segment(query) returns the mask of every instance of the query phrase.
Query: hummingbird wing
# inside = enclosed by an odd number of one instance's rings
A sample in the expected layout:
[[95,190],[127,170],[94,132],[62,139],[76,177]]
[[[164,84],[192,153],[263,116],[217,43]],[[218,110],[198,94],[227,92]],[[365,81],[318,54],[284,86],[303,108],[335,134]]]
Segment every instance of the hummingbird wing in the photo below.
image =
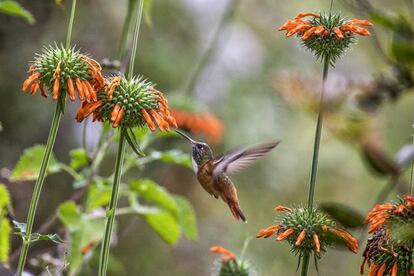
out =
[[264,144],[251,148],[234,150],[227,153],[219,157],[214,160],[213,179],[216,180],[222,173],[226,173],[230,174],[241,170],[247,167],[256,160],[258,159],[277,146],[281,142],[279,141],[275,142]]

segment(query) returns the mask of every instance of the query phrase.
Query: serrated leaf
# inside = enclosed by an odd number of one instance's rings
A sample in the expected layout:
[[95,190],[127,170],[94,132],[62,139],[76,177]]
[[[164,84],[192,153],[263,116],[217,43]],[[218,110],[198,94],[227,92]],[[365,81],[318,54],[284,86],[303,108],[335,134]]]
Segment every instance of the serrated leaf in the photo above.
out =
[[5,208],[9,207],[11,203],[10,196],[10,195],[6,186],[2,183],[0,183],[0,211],[5,209]]
[[[26,149],[23,153],[15,167],[11,172],[10,181],[15,182],[19,181],[36,180],[39,174],[41,162],[46,148],[42,145],[36,145]],[[59,164],[56,160],[53,154],[51,155],[47,172],[49,174],[56,173],[61,170]]]
[[162,211],[155,214],[148,214],[144,216],[147,222],[156,233],[167,243],[173,245],[177,242],[180,236],[180,227],[175,217],[170,213],[166,211]]
[[0,262],[6,262],[8,259],[10,254],[11,236],[12,227],[11,226],[9,220],[2,218],[0,221]]
[[74,149],[70,151],[71,161],[70,160],[70,165],[74,170],[78,170],[80,168],[87,166],[89,160],[87,152],[82,148],[77,148],[79,149]]
[[169,163],[180,165],[191,169],[192,167],[192,163],[190,155],[181,151],[177,150],[171,150],[167,151],[163,151],[165,152],[157,151],[153,151],[151,154],[151,158],[155,160],[160,160],[164,162]]
[[91,211],[99,207],[100,207],[104,206],[109,203],[111,197],[112,187],[111,185],[106,185],[104,180],[100,180],[98,179],[92,183],[88,189],[88,193],[86,205],[86,211]]
[[197,222],[194,210],[192,206],[188,200],[183,197],[179,196],[175,196],[174,198],[176,202],[178,209],[178,220],[180,225],[183,232],[186,237],[195,241],[198,239]]
[[0,12],[11,16],[20,17],[32,24],[36,21],[35,20],[32,14],[18,3],[16,1],[8,0],[3,0],[5,1],[0,1]]
[[141,179],[143,180],[138,180],[134,181],[129,184],[130,189],[136,192],[140,197],[144,199],[150,203],[153,203],[160,207],[161,207],[173,213],[173,214],[177,214],[177,210],[178,211],[176,202],[172,196],[162,187],[150,180],[146,179]]
[[353,208],[343,204],[332,202],[328,202],[322,203],[318,207],[328,214],[335,220],[342,224],[343,226],[351,228],[362,227],[364,224],[364,216],[359,212]]

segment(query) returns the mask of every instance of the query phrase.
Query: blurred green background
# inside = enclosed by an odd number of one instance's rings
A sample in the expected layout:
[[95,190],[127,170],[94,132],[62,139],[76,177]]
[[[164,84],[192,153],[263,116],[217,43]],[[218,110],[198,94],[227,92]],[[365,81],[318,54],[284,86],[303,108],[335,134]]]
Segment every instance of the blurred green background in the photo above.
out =
[[[280,146],[252,167],[232,177],[238,188],[241,205],[248,219],[248,224],[235,221],[224,203],[209,196],[196,181],[192,171],[171,165],[155,164],[144,172],[171,192],[185,196],[194,206],[198,220],[199,240],[195,242],[183,239],[173,247],[166,245],[140,218],[124,216],[119,218],[118,237],[112,252],[126,275],[211,275],[214,257],[208,250],[212,245],[221,245],[239,254],[245,241],[254,237],[257,231],[276,222],[273,207],[279,204],[290,206],[304,206],[306,201],[316,115],[297,108],[289,108],[280,95],[280,87],[274,76],[297,74],[317,79],[321,78],[321,64],[301,46],[297,39],[287,39],[275,29],[299,12],[328,10],[330,1],[233,0],[152,0],[151,21],[142,25],[135,71],[154,81],[173,103],[179,103],[190,97],[200,109],[214,114],[223,121],[225,128],[224,140],[213,148],[217,154],[240,145],[252,144],[282,139]],[[26,78],[27,64],[43,46],[65,41],[70,1],[64,0],[60,6],[50,0],[18,1],[35,16],[36,22],[32,25],[18,18],[0,14],[0,119],[3,129],[0,133],[0,180],[10,188],[16,218],[23,222],[29,205],[33,182],[11,183],[7,180],[9,170],[13,168],[24,149],[35,144],[45,143],[54,107],[52,102],[39,96],[32,97],[20,92],[22,81]],[[324,131],[321,152],[316,194],[316,202],[333,201],[348,204],[364,213],[370,209],[375,198],[387,182],[386,178],[373,175],[364,163],[357,149],[335,138]],[[115,58],[128,1],[85,0],[78,2],[72,40],[82,51],[90,53],[98,60]],[[390,70],[390,65],[379,53],[371,38],[362,38],[330,71],[328,90],[334,93],[345,83],[368,83],[382,73]],[[386,101],[370,116],[374,117],[388,153],[393,156],[400,147],[411,142],[414,98],[405,92],[397,101]],[[251,239],[245,255],[260,275],[295,275],[297,258],[292,255],[286,243],[278,243],[273,240]],[[73,191],[70,178],[62,173],[47,178],[38,211],[36,224],[40,225],[61,202],[69,198]],[[68,104],[54,150],[56,157],[62,161],[69,161],[68,151],[81,145],[82,125],[74,121],[77,104]],[[330,250],[319,265],[320,275],[358,275],[364,243],[357,255],[341,250]],[[194,72],[201,56],[209,46],[219,25],[220,29],[217,43],[197,77],[193,89],[187,90],[186,85]],[[375,8],[388,14],[402,14],[409,17],[406,1],[385,1],[375,1]],[[379,44],[390,57],[391,31],[379,26],[375,28]],[[361,17],[343,1],[334,1],[333,10],[349,18]],[[88,132],[88,149],[93,150],[100,127],[94,125]],[[179,139],[169,141],[165,148],[179,148],[190,153],[190,147]],[[236,10],[225,24],[218,24],[230,5]],[[108,175],[112,172],[114,156],[105,163],[102,175]],[[312,264],[310,275],[317,275]],[[13,239],[13,247],[21,242],[17,239]]]

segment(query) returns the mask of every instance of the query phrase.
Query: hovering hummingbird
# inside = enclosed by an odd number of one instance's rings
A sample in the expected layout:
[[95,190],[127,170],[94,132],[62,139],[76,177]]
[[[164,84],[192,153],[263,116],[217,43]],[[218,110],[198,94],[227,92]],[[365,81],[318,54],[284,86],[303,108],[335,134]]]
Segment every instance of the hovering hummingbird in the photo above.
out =
[[246,223],[246,218],[240,207],[236,189],[228,174],[230,174],[241,170],[249,166],[254,161],[258,159],[277,146],[280,142],[280,141],[259,145],[260,146],[244,149],[235,149],[225,154],[214,157],[212,150],[207,143],[199,142],[192,139],[188,136],[181,132],[176,130],[176,132],[182,136],[192,144],[192,164],[198,180],[201,185],[208,193],[216,198],[221,197],[228,205],[233,215],[238,220],[240,219]]

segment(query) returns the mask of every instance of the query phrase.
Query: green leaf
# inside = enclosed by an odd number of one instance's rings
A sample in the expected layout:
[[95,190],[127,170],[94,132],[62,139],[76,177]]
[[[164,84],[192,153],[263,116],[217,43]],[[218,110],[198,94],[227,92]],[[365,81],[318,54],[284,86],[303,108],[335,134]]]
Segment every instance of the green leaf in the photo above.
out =
[[31,236],[31,242],[35,242],[37,241],[44,240],[51,241],[57,244],[63,243],[64,241],[60,238],[58,234],[54,233],[55,234],[45,234],[33,233]]
[[179,150],[171,150],[162,152],[158,151],[153,151],[151,154],[151,158],[155,160],[160,160],[164,162],[180,165],[191,169],[192,167],[192,162],[189,154],[183,152]]
[[173,245],[177,242],[180,236],[180,227],[175,217],[170,213],[166,211],[162,211],[155,214],[148,214],[144,216],[147,222],[158,235],[167,243]]
[[198,239],[197,223],[195,213],[193,208],[188,200],[183,197],[179,196],[175,196],[174,198],[176,202],[178,209],[178,220],[181,227],[186,237],[195,241]]
[[32,24],[36,21],[35,20],[32,14],[18,3],[16,1],[8,0],[3,0],[5,1],[0,1],[0,12],[3,13],[7,14],[11,16],[20,17]]
[[364,224],[364,216],[359,212],[353,208],[343,204],[332,202],[328,202],[322,203],[318,207],[329,215],[335,220],[342,224],[342,225],[346,227],[353,228],[362,227]]
[[[27,149],[26,149],[15,167],[11,172],[10,181],[15,182],[19,181],[36,180],[39,174],[40,168],[41,163],[45,152],[45,147],[42,145],[36,145],[32,147]],[[52,153],[51,155],[47,172],[49,174],[58,172],[61,170],[59,164],[56,160]]]
[[3,218],[3,219],[0,220],[0,262],[6,262],[8,259],[10,254],[11,236],[12,227],[11,226],[9,220]]
[[0,183],[0,212],[6,208],[8,208],[10,205],[11,204],[10,195],[8,191],[6,186],[2,183]]
[[80,168],[87,166],[89,160],[87,152],[82,148],[77,148],[79,149],[74,149],[70,151],[71,161],[70,160],[70,165],[74,170],[78,170]]
[[176,202],[172,196],[162,187],[150,180],[146,179],[141,179],[143,180],[138,180],[134,181],[129,184],[130,189],[134,191],[142,198],[151,203],[157,204],[158,206],[163,208],[169,211],[175,215],[178,211]]
[[70,250],[68,261],[70,264],[69,275],[74,275],[78,274],[82,264],[86,258],[84,258],[84,248],[91,246],[95,248],[97,244],[101,241],[105,227],[105,219],[97,219],[84,214],[79,213],[76,204],[71,200],[60,205],[58,209],[58,217],[69,230],[70,236]]
[[99,179],[97,179],[92,183],[88,189],[88,193],[86,205],[86,211],[91,211],[99,207],[105,206],[105,205],[109,203],[111,197],[112,187],[112,186],[107,183],[107,180]]

